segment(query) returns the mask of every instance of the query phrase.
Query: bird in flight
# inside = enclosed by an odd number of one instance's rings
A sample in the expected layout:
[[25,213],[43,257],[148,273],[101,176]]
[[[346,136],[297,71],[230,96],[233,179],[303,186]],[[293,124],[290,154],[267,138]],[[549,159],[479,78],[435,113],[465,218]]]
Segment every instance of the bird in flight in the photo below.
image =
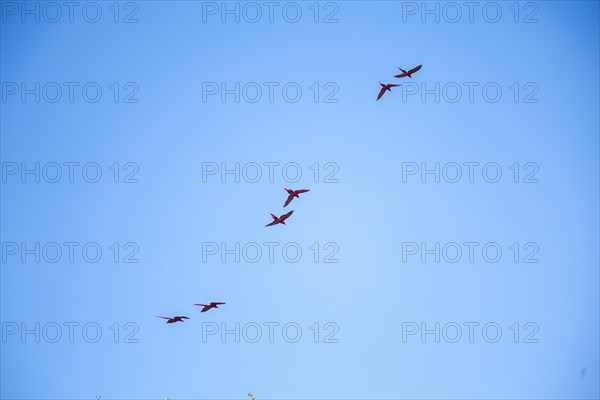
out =
[[291,216],[294,211],[293,210],[279,217],[273,214],[270,214],[274,220],[274,221],[267,225],[266,226],[266,227],[275,225],[280,223],[285,225],[285,220]]
[[284,190],[286,190],[289,195],[283,207],[285,208],[288,204],[289,205],[294,198],[294,197],[299,198],[299,194],[304,193],[309,191],[308,189],[294,190],[285,188]]
[[224,302],[211,302],[211,303],[207,305],[205,304],[193,304],[196,306],[201,306],[203,307],[201,311],[201,312],[205,312],[213,308],[218,308],[219,305],[227,304]]
[[382,88],[379,93],[377,99],[378,100],[383,96],[386,90],[391,92],[391,87],[401,86],[399,85],[401,84],[384,84],[380,82],[379,83]]
[[167,324],[178,322],[184,322],[185,319],[189,319],[188,317],[184,316],[177,316],[173,317],[163,316],[155,316],[167,320]]
[[408,71],[405,70],[399,67],[397,68],[402,71],[402,74],[397,75],[393,76],[396,78],[400,78],[408,76],[410,78],[412,78],[412,74],[418,71],[422,68],[422,65],[419,65]]

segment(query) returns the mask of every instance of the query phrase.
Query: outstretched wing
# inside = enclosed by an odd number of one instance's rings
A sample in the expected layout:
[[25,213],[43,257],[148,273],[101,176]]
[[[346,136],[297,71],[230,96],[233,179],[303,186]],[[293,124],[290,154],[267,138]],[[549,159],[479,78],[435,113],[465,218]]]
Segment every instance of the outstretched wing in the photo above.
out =
[[396,78],[400,78],[408,76],[408,72],[399,67],[397,68],[402,71],[402,74],[397,75],[393,76]]
[[183,316],[175,316],[174,319],[181,319],[179,320],[185,319],[189,319],[189,317]]
[[156,315],[156,317],[169,320],[170,318],[171,320],[171,317],[161,316]]
[[227,303],[224,302],[212,302],[209,304],[214,305],[222,305]]
[[294,196],[293,194],[290,194],[287,199],[283,207],[285,208],[288,204],[289,205],[292,200],[293,200]]
[[396,87],[402,85],[400,84],[390,84],[390,87]]
[[382,97],[386,90],[386,89],[384,86],[380,91],[377,97],[377,101]]
[[309,192],[311,190],[307,189],[302,189],[300,190],[299,190],[294,191],[298,194],[305,193],[305,192]]
[[419,65],[415,67],[409,71],[409,74],[412,74],[418,71],[422,68],[422,65]]
[[275,220],[269,224],[265,225],[265,227],[267,227],[275,225],[279,223],[279,221],[277,220]]
[[282,221],[284,221],[292,215],[294,211],[293,210],[281,216],[280,219]]

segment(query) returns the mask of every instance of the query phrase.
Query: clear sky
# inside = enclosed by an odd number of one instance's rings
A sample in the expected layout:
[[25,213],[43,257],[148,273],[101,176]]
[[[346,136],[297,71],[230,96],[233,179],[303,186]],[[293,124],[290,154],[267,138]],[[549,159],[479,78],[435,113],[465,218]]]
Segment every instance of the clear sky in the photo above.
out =
[[[436,3],[390,1],[290,2],[233,2],[167,1],[46,3],[0,1],[1,133],[1,399],[14,399],[244,399],[250,390],[259,399],[298,399],[599,398],[599,5],[592,1]],[[311,189],[284,209],[285,188]],[[295,210],[285,226],[263,227],[285,211]],[[411,78],[395,79],[393,75],[420,64],[424,67]],[[185,323],[166,324],[154,315],[191,317]],[[380,83],[403,83],[376,101]],[[227,302],[202,315],[194,303]]]

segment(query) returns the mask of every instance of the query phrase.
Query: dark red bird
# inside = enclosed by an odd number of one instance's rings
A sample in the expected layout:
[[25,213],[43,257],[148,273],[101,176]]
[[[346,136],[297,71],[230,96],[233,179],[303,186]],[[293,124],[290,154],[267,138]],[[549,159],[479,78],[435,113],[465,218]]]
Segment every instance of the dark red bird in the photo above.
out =
[[397,68],[402,71],[402,74],[400,74],[393,77],[397,78],[400,78],[408,76],[410,78],[412,78],[412,74],[418,71],[422,68],[422,65],[419,65],[408,71],[405,70],[399,67]]
[[178,322],[184,322],[185,319],[189,319],[188,317],[184,316],[166,317],[168,316],[155,316],[163,319],[167,319],[167,324]]
[[310,191],[307,189],[295,190],[284,188],[284,190],[286,190],[289,195],[283,207],[285,208],[288,204],[289,205],[294,198],[294,197],[299,198],[299,194],[304,193]]
[[379,83],[382,88],[379,93],[377,99],[378,100],[381,98],[386,91],[386,90],[391,92],[391,87],[401,86],[399,85],[401,84],[384,84],[380,82]]
[[274,220],[274,221],[267,225],[266,226],[266,227],[271,226],[278,224],[285,224],[285,220],[291,216],[294,211],[293,210],[289,212],[279,217],[279,218],[275,215],[274,214],[270,214]]
[[218,308],[219,305],[227,304],[224,302],[211,302],[211,303],[207,305],[203,304],[193,304],[196,306],[203,306],[201,312],[205,312],[213,308]]

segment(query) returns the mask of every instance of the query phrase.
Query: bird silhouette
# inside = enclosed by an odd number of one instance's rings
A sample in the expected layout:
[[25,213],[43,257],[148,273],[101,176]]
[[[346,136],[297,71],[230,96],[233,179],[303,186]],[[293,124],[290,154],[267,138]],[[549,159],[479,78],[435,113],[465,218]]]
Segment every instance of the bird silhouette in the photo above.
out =
[[380,82],[379,83],[382,88],[379,93],[377,99],[378,100],[383,96],[386,91],[386,90],[391,92],[391,87],[401,86],[399,85],[401,84],[384,84]]
[[163,316],[157,316],[159,315],[155,316],[159,318],[165,319],[167,320],[167,324],[178,322],[184,322],[185,319],[189,319],[188,317],[184,316],[177,316],[173,317]]
[[422,65],[419,65],[408,71],[405,70],[399,67],[397,68],[402,71],[402,74],[397,75],[393,76],[396,78],[400,78],[408,76],[410,78],[412,78],[412,74],[418,71],[422,68]]
[[284,224],[285,226],[285,220],[291,216],[294,211],[293,210],[279,217],[271,213],[272,214],[270,214],[274,220],[274,221],[269,224],[266,225],[266,227],[275,225],[280,224]]
[[218,304],[219,305],[227,304],[224,302],[211,302],[211,303],[207,305],[205,304],[193,304],[196,306],[201,306],[203,307],[201,311],[201,312],[205,312],[213,308],[218,308]]
[[299,198],[299,194],[304,193],[309,191],[309,189],[294,190],[285,188],[284,190],[286,190],[289,195],[283,207],[285,208],[288,204],[289,205],[294,198],[294,197]]

